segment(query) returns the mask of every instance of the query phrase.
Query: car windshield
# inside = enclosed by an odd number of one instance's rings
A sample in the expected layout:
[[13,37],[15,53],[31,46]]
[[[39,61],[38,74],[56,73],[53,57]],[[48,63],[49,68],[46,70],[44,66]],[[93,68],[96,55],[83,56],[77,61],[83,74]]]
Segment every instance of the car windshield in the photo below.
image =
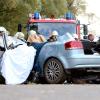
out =
[[58,22],[44,22],[46,23],[40,22],[42,23],[31,23],[29,26],[30,30],[36,30],[37,28],[37,32],[42,35],[44,35],[47,39],[49,37],[52,32],[52,31],[56,30],[57,31],[59,36],[61,36],[65,34],[66,33],[75,34],[76,32],[76,24],[72,23]]

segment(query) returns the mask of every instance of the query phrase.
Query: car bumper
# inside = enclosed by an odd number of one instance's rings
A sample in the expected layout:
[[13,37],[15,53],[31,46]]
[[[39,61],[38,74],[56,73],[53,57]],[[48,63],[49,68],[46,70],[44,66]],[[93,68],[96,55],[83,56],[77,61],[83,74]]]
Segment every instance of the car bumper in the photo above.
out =
[[78,54],[76,55],[71,56],[68,58],[66,58],[66,64],[64,63],[65,68],[67,69],[70,68],[68,69],[73,68],[100,68],[100,55],[86,55],[82,54]]

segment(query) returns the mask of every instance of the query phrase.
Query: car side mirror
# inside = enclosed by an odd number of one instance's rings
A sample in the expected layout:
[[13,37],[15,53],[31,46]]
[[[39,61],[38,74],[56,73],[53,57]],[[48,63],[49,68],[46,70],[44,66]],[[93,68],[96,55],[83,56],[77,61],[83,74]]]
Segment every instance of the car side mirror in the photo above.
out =
[[84,23],[83,28],[84,35],[87,35],[88,33],[88,29],[87,24],[86,26]]

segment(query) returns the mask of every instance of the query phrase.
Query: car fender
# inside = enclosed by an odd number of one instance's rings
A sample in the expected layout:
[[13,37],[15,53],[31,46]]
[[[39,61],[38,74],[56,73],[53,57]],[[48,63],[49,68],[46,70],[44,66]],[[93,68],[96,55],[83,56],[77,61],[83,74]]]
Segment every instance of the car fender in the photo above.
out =
[[[65,56],[64,58],[62,51],[63,53],[63,50],[62,43],[54,42],[49,43],[45,44],[41,50],[38,58],[39,64],[39,65],[41,68],[43,72],[43,68],[46,61],[51,58],[55,58],[59,60],[63,65],[64,67],[68,68],[69,64],[68,66],[68,61],[67,63]],[[59,51],[59,49],[60,49],[60,50]]]

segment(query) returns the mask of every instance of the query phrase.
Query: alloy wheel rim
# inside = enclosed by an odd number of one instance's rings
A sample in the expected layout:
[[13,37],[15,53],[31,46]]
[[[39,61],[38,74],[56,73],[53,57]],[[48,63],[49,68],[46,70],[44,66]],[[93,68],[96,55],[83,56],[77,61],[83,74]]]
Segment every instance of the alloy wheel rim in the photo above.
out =
[[47,69],[46,76],[49,80],[53,81],[54,80],[58,80],[60,75],[60,71],[61,73],[60,69],[60,65],[55,61],[52,61],[47,64]]

